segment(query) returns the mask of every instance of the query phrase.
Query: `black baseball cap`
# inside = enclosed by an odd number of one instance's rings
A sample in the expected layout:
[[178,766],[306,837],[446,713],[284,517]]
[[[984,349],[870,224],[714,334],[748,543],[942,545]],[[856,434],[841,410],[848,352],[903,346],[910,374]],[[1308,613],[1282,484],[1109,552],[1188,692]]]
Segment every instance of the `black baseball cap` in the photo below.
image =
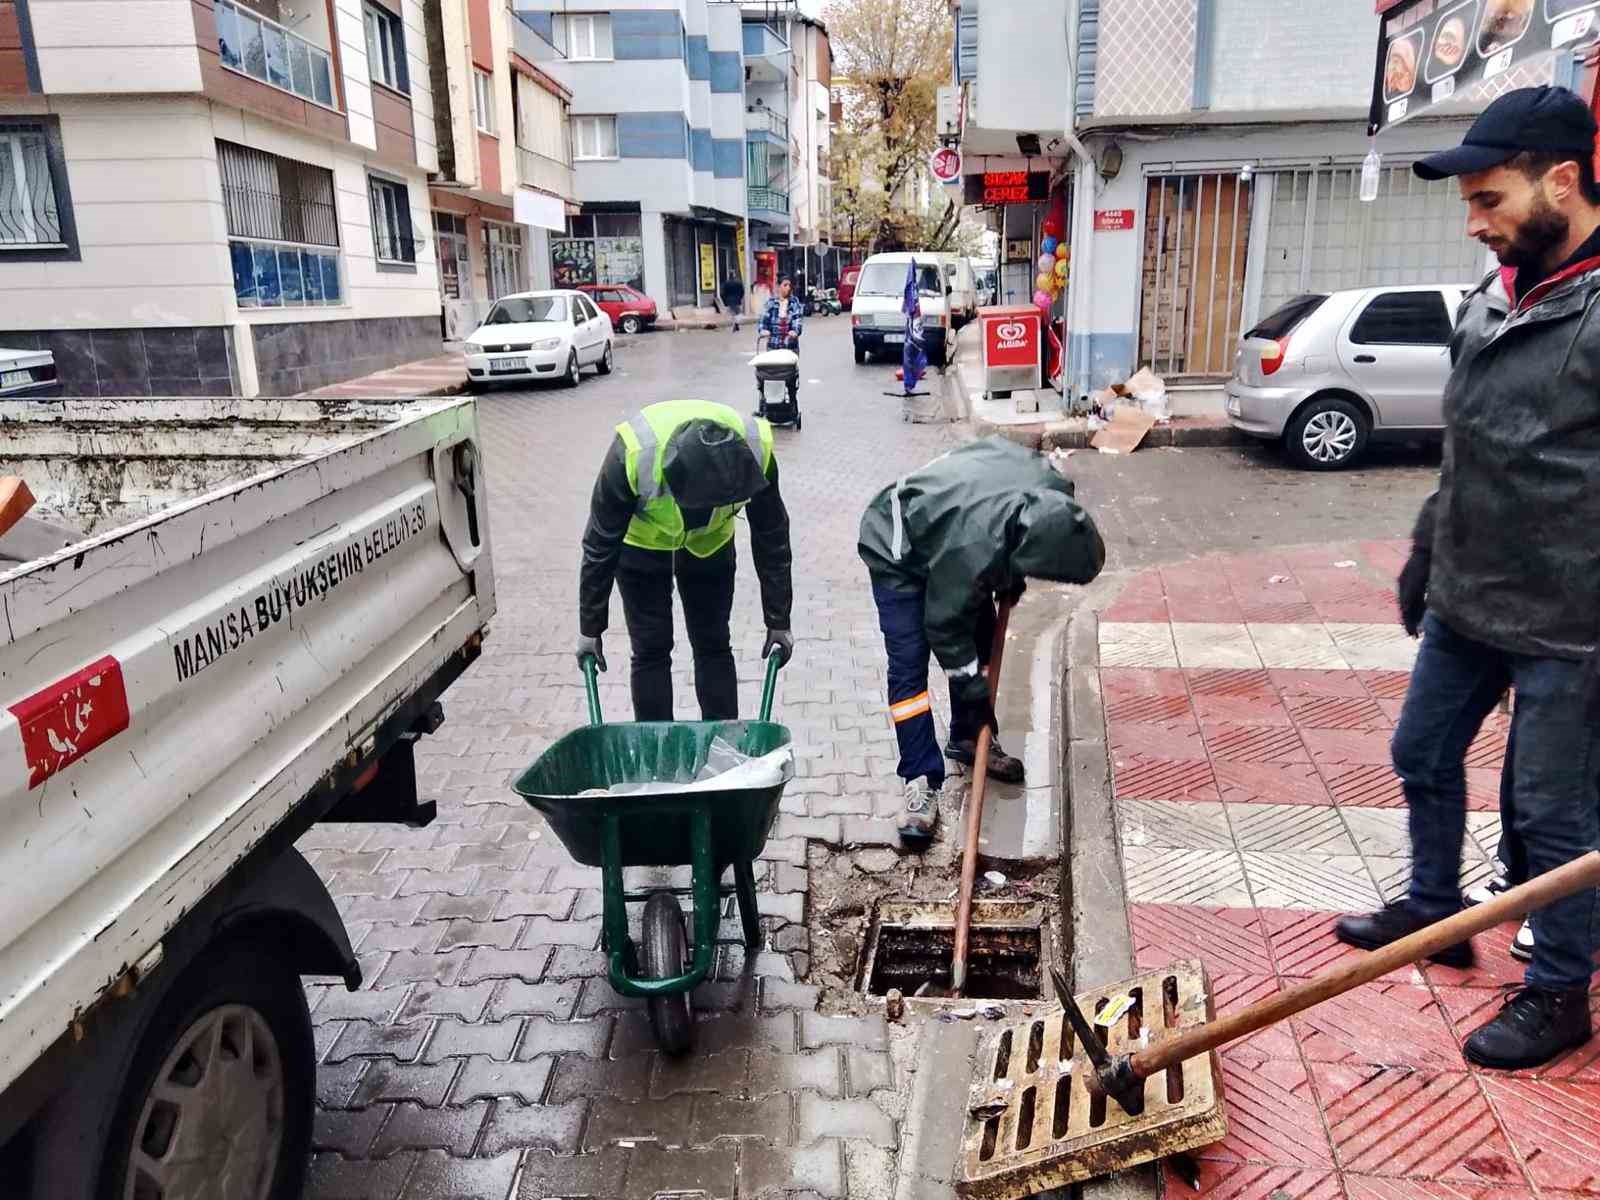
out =
[[1581,158],[1595,154],[1596,120],[1588,105],[1573,92],[1562,87],[1542,86],[1510,91],[1495,99],[1472,124],[1461,145],[1415,162],[1413,169],[1418,177],[1430,181],[1491,169],[1526,151],[1559,153]]

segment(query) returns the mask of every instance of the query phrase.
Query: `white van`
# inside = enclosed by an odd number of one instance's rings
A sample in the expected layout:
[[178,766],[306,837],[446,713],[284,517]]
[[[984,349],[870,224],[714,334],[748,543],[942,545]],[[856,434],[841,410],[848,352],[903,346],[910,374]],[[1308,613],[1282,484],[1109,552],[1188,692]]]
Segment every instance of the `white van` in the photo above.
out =
[[855,362],[864,364],[873,353],[899,357],[903,347],[905,319],[902,308],[909,265],[915,260],[928,359],[934,366],[944,366],[950,321],[944,258],[951,257],[933,252],[896,252],[871,255],[862,267],[850,309]]
[[976,275],[971,261],[967,256],[953,253],[939,255],[943,264],[948,298],[948,309],[951,315],[952,328],[958,330],[968,323],[975,320],[979,301]]

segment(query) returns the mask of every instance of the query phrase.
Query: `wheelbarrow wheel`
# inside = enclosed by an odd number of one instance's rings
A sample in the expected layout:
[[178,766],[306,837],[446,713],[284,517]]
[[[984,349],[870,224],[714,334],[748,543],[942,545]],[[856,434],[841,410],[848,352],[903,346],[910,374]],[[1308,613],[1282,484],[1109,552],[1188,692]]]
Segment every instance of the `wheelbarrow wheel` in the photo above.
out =
[[[686,956],[686,942],[682,913],[676,896],[665,892],[655,894],[647,901],[642,918],[642,965],[644,977],[654,979],[670,978],[683,973]],[[662,1052],[671,1055],[679,1055],[689,1051],[693,1038],[693,1023],[689,994],[685,992],[677,995],[650,997],[647,1002],[650,1019],[657,1043]]]

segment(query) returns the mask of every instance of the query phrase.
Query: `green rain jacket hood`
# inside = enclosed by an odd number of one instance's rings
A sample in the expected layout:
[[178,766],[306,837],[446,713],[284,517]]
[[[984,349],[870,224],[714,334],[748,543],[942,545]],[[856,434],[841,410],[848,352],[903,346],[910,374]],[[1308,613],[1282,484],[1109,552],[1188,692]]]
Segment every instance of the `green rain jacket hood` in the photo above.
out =
[[976,656],[974,636],[978,606],[995,592],[1008,590],[1027,578],[1083,584],[1095,579],[1104,564],[1104,545],[1091,518],[1074,500],[1074,485],[1038,454],[998,436],[964,444],[877,493],[861,520],[858,550],[876,586],[899,590],[926,590],[926,626],[932,651],[947,672],[968,667]]

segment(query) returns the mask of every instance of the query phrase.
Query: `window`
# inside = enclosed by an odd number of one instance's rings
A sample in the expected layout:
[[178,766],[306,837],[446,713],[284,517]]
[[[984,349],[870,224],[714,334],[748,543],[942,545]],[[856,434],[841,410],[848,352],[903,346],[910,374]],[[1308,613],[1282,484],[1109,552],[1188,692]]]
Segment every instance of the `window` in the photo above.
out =
[[572,215],[568,217],[568,237],[552,236],[550,240],[551,278],[555,287],[566,288],[595,285],[622,285],[643,288],[643,249],[640,213],[634,211]]
[[1225,377],[1231,369],[1239,334],[1244,327],[1244,298],[1254,187],[1235,173],[1218,173],[1149,176],[1146,186],[1139,339],[1139,358],[1170,381],[1174,376]]
[[554,29],[557,47],[565,53],[569,61],[612,60],[613,54],[611,19],[609,14],[570,14],[556,17]]
[[436,211],[433,215],[435,229],[442,295],[447,299],[470,300],[473,296],[472,279],[466,221],[464,217]]
[[616,130],[616,118],[612,116],[584,116],[573,118],[575,160],[613,159],[618,157]]
[[1350,340],[1357,345],[1406,345],[1445,346],[1451,338],[1452,327],[1442,294],[1431,291],[1382,293],[1371,301],[1352,327]]
[[485,221],[484,227],[487,273],[491,300],[523,290],[526,275],[524,270],[522,232],[521,227]]
[[395,90],[405,92],[409,91],[406,65],[402,22],[398,16],[369,1],[363,8],[370,79]]
[[241,307],[271,307],[289,305],[343,304],[338,255],[338,227],[331,170],[220,140],[216,144],[237,301]]
[[1249,338],[1262,338],[1274,340],[1288,335],[1321,306],[1328,297],[1324,294],[1308,294],[1294,297],[1273,312],[1244,335]]
[[408,189],[404,183],[373,175],[368,175],[369,197],[377,259],[380,264],[415,264],[416,252],[412,231]]
[[66,175],[53,117],[24,120],[0,120],[0,261],[16,257],[77,258],[76,240],[66,188]]
[[539,296],[539,297],[506,299],[496,303],[485,320],[484,325],[548,323],[562,323],[568,320],[566,299],[559,296]]
[[[228,0],[215,0],[219,58],[223,66],[327,107],[335,107],[332,67],[328,52],[306,41],[275,22]],[[369,25],[368,37],[370,48],[372,34]]]
[[491,74],[475,67],[473,73],[474,90],[473,107],[476,126],[480,131],[491,134],[496,133],[494,93],[494,82]]

